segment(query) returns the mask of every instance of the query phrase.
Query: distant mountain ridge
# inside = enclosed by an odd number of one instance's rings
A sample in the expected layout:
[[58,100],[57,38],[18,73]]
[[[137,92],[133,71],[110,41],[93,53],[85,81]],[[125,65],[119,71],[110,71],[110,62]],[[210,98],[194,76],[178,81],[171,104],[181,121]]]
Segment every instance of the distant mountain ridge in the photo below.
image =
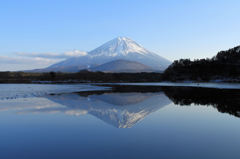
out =
[[[149,70],[156,71],[164,71],[171,63],[170,61],[154,53],[147,50],[132,40],[128,38],[124,37],[119,37],[114,39],[87,53],[86,55],[77,57],[70,58],[58,63],[52,65],[44,69],[34,70],[37,72],[47,72],[51,71],[70,72],[77,72],[84,69],[92,70],[96,70],[98,66],[111,62],[119,60],[125,60],[135,62],[135,66],[132,62],[131,66],[136,68],[132,68],[126,69],[126,66],[122,66],[118,65],[117,70],[136,70],[136,72],[145,72],[145,71],[149,72]],[[105,64],[105,71],[110,69],[112,72],[116,72],[112,68],[106,68]],[[145,69],[143,69],[143,65],[145,65]]]

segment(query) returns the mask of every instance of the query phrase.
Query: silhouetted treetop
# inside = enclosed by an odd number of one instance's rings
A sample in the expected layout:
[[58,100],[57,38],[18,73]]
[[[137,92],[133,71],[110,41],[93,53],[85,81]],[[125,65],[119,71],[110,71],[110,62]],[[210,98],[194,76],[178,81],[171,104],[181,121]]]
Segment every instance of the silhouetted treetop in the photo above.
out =
[[206,81],[220,79],[240,79],[240,46],[232,48],[226,51],[221,51],[215,56],[210,59],[209,58],[203,59],[197,59],[192,61],[189,59],[182,59],[174,61],[165,71],[164,74],[164,79],[167,80],[173,80],[171,81],[180,80],[191,80]]

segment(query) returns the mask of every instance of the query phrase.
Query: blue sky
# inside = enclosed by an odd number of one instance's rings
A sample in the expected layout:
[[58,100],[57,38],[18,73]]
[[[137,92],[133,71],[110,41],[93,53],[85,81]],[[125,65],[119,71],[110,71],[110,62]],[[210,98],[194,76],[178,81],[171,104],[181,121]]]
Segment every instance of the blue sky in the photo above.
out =
[[240,33],[240,26],[239,15],[240,1],[236,0],[181,0],[81,0],[41,0],[37,1],[27,0],[9,0],[0,2],[0,70],[14,70],[44,67],[82,51],[89,51],[106,42],[118,36],[126,36],[134,40],[148,49],[158,54],[171,60],[182,58],[189,58],[193,59],[198,58],[211,57],[221,50],[224,50],[239,45]]

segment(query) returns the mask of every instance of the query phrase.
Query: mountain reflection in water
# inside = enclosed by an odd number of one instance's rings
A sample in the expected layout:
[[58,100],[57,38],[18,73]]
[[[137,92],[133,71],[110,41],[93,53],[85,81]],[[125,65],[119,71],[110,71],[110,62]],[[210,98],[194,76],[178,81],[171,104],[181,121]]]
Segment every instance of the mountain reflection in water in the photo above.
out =
[[107,123],[119,128],[129,128],[149,114],[171,103],[171,101],[165,96],[163,92],[153,93],[109,93],[95,94],[92,91],[93,95],[69,94],[65,94],[57,96],[48,96],[47,98],[52,101],[59,104],[66,106],[65,108],[44,108],[37,111],[51,111],[55,112],[56,111],[61,111],[73,115],[79,115],[88,113],[102,120]]
[[[32,102],[30,106],[22,106],[12,107],[10,108],[15,109],[20,113],[52,113],[61,112],[69,115],[73,115],[77,116],[86,114],[90,114],[115,127],[122,128],[129,128],[150,114],[172,103],[179,106],[211,106],[215,108],[220,112],[230,114],[240,118],[240,90],[204,88],[182,87],[160,87],[138,86],[121,86],[121,89],[113,87],[113,90],[94,91],[74,93],[70,93],[55,95],[48,95],[43,97],[49,102],[40,104],[42,102],[36,103]],[[9,109],[9,105],[0,101],[0,110]],[[54,102],[59,106],[52,106]]]

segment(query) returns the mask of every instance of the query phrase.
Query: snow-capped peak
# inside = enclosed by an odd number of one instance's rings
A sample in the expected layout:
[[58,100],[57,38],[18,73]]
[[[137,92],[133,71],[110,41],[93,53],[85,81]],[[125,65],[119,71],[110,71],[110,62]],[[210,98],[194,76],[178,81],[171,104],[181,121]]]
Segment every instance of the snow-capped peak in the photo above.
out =
[[101,55],[110,56],[117,56],[126,55],[130,53],[148,54],[150,53],[149,51],[144,48],[143,47],[132,40],[126,37],[118,37],[102,45],[94,50],[88,53],[93,56],[103,56]]
[[[78,55],[82,55],[83,56],[73,57],[65,60],[50,66],[46,69],[47,71],[51,70],[58,71],[62,71],[67,70],[64,72],[76,72],[82,69],[90,69],[94,70],[97,67],[106,64],[109,64],[109,62],[119,60],[125,60],[133,62],[136,62],[144,65],[150,67],[150,70],[162,71],[168,67],[171,63],[171,62],[155,53],[149,51],[144,48],[143,47],[132,40],[126,37],[118,37],[114,39],[91,51],[87,53],[81,53],[77,52]],[[131,70],[134,68],[129,68],[127,70],[125,69],[124,71]],[[122,69],[125,66],[120,66],[122,67],[117,67]],[[138,72],[140,69],[140,67],[137,67]],[[130,65],[132,66],[136,67],[136,65]],[[107,68],[108,71],[111,68]],[[114,71],[117,72],[116,68]],[[76,54],[75,52],[74,55]]]

